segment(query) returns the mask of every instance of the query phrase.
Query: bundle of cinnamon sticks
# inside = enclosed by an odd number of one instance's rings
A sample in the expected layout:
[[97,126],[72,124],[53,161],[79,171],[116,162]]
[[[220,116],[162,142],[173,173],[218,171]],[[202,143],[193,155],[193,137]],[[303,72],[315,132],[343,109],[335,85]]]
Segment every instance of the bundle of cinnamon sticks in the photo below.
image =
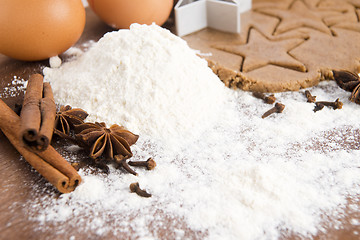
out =
[[41,151],[45,150],[48,147],[51,140],[55,122],[56,108],[51,87],[47,82],[43,83],[43,76],[39,74],[32,74],[30,77],[22,106],[20,117],[21,117],[21,131],[22,139],[26,145],[37,149]]
[[62,193],[67,193],[72,191],[81,183],[81,178],[76,171],[50,144],[54,127],[56,112],[56,108],[51,87],[49,83],[44,83],[42,75],[38,74],[33,74],[29,79],[20,116],[20,117],[12,110],[0,99],[0,128],[11,143],[30,165],[52,184]]

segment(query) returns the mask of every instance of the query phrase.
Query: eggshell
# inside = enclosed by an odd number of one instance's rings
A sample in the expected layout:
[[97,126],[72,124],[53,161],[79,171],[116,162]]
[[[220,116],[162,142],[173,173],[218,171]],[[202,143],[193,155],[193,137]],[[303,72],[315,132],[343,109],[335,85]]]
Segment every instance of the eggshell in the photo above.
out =
[[73,45],[80,37],[84,29],[85,23],[85,10],[81,0],[39,0],[35,1],[13,0],[0,0],[0,53],[16,59],[30,61],[46,59],[50,57],[55,56],[65,51]]
[[88,0],[88,2],[93,11],[106,23],[111,26],[118,29],[124,28],[128,28],[132,23],[149,24],[155,23],[160,26],[165,23],[169,16],[173,7],[173,0]]

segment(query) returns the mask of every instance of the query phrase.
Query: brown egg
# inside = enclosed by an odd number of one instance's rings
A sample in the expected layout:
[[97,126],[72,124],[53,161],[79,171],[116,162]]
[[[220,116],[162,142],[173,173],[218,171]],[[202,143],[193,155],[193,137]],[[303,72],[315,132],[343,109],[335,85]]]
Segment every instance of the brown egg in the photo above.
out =
[[173,0],[88,0],[89,5],[93,10],[104,22],[113,27],[119,29],[124,28],[128,28],[132,23],[149,24],[155,23],[160,26],[165,23],[171,12],[173,5]]
[[85,10],[82,4],[81,0],[39,0],[35,1],[13,0],[0,0],[0,53],[16,59],[29,61],[42,60],[59,54],[65,51],[73,45],[80,37],[84,29],[85,23]]

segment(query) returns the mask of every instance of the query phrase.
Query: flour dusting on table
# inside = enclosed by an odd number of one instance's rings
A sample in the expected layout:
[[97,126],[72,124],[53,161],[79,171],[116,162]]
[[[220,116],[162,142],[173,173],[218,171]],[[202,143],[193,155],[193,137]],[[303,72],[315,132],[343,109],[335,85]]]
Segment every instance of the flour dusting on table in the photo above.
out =
[[[103,117],[105,121],[125,122],[139,131],[140,139],[132,148],[134,160],[143,160],[150,156],[156,159],[157,165],[154,171],[138,170],[139,176],[134,176],[110,167],[110,175],[94,174],[89,170],[80,170],[83,182],[74,192],[56,197],[44,193],[37,187],[38,201],[29,203],[29,216],[39,223],[39,230],[46,231],[48,224],[55,224],[58,232],[67,233],[60,223],[66,222],[75,226],[90,237],[105,237],[157,239],[162,237],[172,239],[276,239],[291,233],[307,237],[322,231],[327,227],[342,228],[340,220],[349,201],[353,202],[347,211],[359,212],[360,177],[359,123],[360,106],[348,101],[349,93],[342,90],[333,82],[324,82],[309,91],[319,99],[332,101],[338,98],[345,103],[342,110],[325,109],[314,113],[314,104],[307,103],[303,91],[276,94],[277,99],[286,106],[284,112],[262,119],[261,115],[271,107],[247,92],[224,89],[217,77],[202,69],[200,75],[187,63],[205,65],[180,39],[157,27],[135,26],[129,31],[121,31],[108,35],[76,61],[63,64],[59,69],[45,70],[45,75],[54,86],[55,97],[63,103],[77,103],[96,118]],[[143,48],[149,48],[147,58],[168,55],[169,65],[165,62],[129,71],[142,52]],[[181,131],[176,126],[186,127],[190,132],[195,128],[198,135],[186,140],[173,138],[178,144],[176,151],[164,144],[164,137],[171,133],[181,136]],[[113,97],[116,91],[126,95],[119,99],[127,101],[130,93],[131,102],[119,102],[116,106],[131,104],[120,112],[106,104],[105,96]],[[145,199],[129,192],[129,184],[136,181],[152,194],[152,198]],[[169,41],[182,46],[181,51],[165,48],[149,39],[155,35],[160,44]],[[186,83],[161,77],[168,77],[166,67],[186,75],[177,76]],[[114,48],[113,53],[95,54],[103,43],[108,41]],[[150,108],[138,108],[132,105],[141,102],[131,96],[135,89],[139,90],[139,98],[147,102],[142,107],[152,104]],[[129,51],[121,64],[106,64],[117,60],[116,51]],[[139,48],[128,50],[118,50],[113,42],[123,47],[133,45],[129,41],[139,42]],[[76,155],[76,148],[68,146],[65,156],[70,162]],[[200,131],[197,124],[205,117],[211,118],[207,126]],[[125,78],[116,80],[122,85],[116,90],[108,88],[116,85],[111,80],[113,75]],[[198,120],[188,119],[188,126],[182,116],[173,116],[169,113],[181,114],[191,117],[193,113]],[[150,116],[155,117],[171,130],[162,130],[156,121],[149,120]],[[88,72],[77,73],[74,66],[89,66]],[[129,74],[142,70],[142,79],[126,80],[137,77]],[[186,107],[193,105],[206,113],[199,113]],[[185,63],[173,66],[178,56]],[[354,217],[350,223],[357,225],[360,220]],[[99,72],[97,66],[103,70],[103,75],[93,75]],[[186,80],[185,76],[194,77],[193,82]],[[211,115],[208,108],[212,109],[218,117]],[[154,71],[158,73],[155,79],[151,75]],[[155,116],[163,112],[171,115]],[[82,88],[82,92],[73,92],[78,88]],[[199,91],[200,97],[191,95]],[[139,119],[143,110],[143,122]],[[167,109],[176,106],[181,109]],[[72,75],[71,80],[64,79]],[[189,85],[197,89],[188,89]]]
[[18,96],[20,94],[24,93],[27,85],[27,81],[23,79],[16,76],[14,76],[12,81],[8,85],[3,88],[3,92],[0,92],[0,98],[5,99],[5,98]]

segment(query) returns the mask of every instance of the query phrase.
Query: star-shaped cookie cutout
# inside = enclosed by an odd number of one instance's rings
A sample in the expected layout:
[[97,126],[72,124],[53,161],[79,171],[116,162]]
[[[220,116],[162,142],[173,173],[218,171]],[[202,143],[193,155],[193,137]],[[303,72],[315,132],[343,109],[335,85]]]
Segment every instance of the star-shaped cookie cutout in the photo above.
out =
[[178,36],[184,36],[208,27],[223,31],[236,33],[240,33],[240,13],[250,10],[251,6],[251,0],[244,1],[240,4],[235,0],[199,0],[195,1],[183,0],[179,0],[174,7],[176,31]]
[[327,34],[331,35],[331,31],[327,25],[323,21],[323,15],[329,15],[336,14],[333,12],[318,11],[308,7],[303,1],[299,0],[295,0],[290,6],[288,10],[272,8],[257,9],[258,12],[279,18],[280,20],[279,24],[274,31],[274,36],[297,28],[304,27],[311,28]]
[[255,29],[250,29],[248,40],[246,44],[233,43],[221,44],[216,44],[212,46],[217,49],[242,56],[244,60],[242,66],[240,70],[244,72],[248,72],[261,67],[265,66],[269,64],[291,69],[298,71],[305,72],[306,68],[304,64],[300,62],[290,55],[290,51],[305,41],[304,39],[297,39],[295,38],[291,39],[277,40],[277,41],[268,39],[262,34]]

